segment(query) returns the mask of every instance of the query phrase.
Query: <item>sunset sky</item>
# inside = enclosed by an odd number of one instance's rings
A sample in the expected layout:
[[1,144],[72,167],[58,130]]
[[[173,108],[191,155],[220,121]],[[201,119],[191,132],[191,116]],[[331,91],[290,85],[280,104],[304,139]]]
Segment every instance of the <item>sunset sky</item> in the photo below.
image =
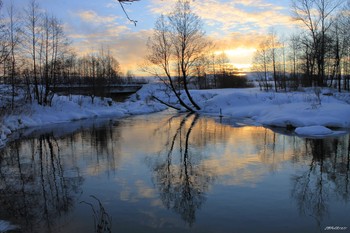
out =
[[[119,61],[124,72],[131,70],[138,74],[138,66],[143,63],[146,50],[146,43],[154,25],[156,18],[162,13],[170,12],[176,0],[141,0],[125,6],[130,17],[138,21],[136,26],[127,20],[118,2],[114,0],[37,0],[40,6],[63,21],[65,32],[72,41],[77,52],[82,54],[101,48],[101,46],[108,47]],[[282,35],[286,36],[294,27],[290,15],[290,0],[193,0],[192,5],[193,11],[200,16],[203,21],[206,34],[215,41],[217,52],[225,51],[233,65],[239,68],[249,67],[251,60],[260,38],[272,27]],[[14,4],[20,8],[29,4],[27,0],[13,0]],[[4,0],[6,6],[11,0]]]

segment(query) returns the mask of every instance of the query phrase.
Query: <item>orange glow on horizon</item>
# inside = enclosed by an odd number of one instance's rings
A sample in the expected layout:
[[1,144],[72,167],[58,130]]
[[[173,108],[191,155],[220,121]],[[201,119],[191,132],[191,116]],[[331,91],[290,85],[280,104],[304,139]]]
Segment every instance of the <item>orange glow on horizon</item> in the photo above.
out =
[[238,69],[238,70],[246,72],[250,71],[252,66],[252,59],[256,50],[256,48],[252,47],[239,47],[232,49],[233,48],[228,49],[220,50],[214,52],[215,55],[225,54],[229,60],[231,65]]

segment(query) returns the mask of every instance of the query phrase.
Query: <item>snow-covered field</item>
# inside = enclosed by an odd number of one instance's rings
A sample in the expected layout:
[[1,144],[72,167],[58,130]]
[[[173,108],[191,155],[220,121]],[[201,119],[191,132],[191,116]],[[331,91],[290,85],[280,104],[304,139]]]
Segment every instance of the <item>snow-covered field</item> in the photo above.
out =
[[[338,93],[331,90],[308,89],[298,92],[285,93],[263,92],[256,88],[248,89],[229,89],[195,90],[191,91],[194,98],[202,109],[200,113],[205,115],[230,117],[241,119],[250,124],[292,128],[296,128],[295,133],[301,136],[328,136],[340,134],[333,129],[345,128],[350,129],[350,93]],[[174,95],[165,95],[158,84],[148,84],[126,101],[122,103],[113,102],[110,98],[101,99],[96,97],[93,104],[90,97],[82,96],[54,96],[52,107],[43,107],[35,104],[31,105],[23,105],[22,110],[0,115],[0,147],[4,145],[9,135],[18,129],[41,126],[96,117],[124,117],[137,114],[144,114],[166,110],[166,106],[152,99],[151,94],[166,101],[174,101]]]

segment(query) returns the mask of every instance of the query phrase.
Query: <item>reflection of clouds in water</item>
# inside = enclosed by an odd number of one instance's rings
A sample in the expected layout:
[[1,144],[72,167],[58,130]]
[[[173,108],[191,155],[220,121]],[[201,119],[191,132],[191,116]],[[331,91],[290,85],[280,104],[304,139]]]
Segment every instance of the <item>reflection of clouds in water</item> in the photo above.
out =
[[[282,162],[290,160],[296,148],[291,145],[289,137],[276,134],[270,130],[262,127],[233,127],[229,125],[223,125],[210,118],[199,118],[192,130],[189,140],[191,150],[199,153],[191,160],[200,158],[200,164],[217,177],[223,184],[240,184],[249,182],[253,184],[260,180],[263,174],[273,170],[278,170]],[[84,173],[93,176],[117,169],[121,163],[133,164],[146,155],[154,156],[164,149],[164,145],[168,145],[182,120],[182,116],[161,115],[147,119],[143,116],[115,121],[115,125],[109,124],[109,121],[89,122],[90,126],[97,126],[92,130],[88,130],[75,133],[65,139],[60,148],[62,154],[74,154],[76,158],[69,160],[70,156],[64,156],[65,163],[74,164],[80,157],[84,157],[85,168]],[[152,188],[138,188],[140,196],[154,195]],[[84,124],[74,124],[75,128],[84,128]],[[189,129],[191,121],[187,121],[184,126]],[[106,141],[102,143],[96,144],[95,139]],[[180,169],[172,164],[171,169]],[[102,140],[100,134],[106,135]],[[124,199],[128,194],[123,194]],[[130,190],[125,192],[129,194]]]
[[[193,128],[189,139],[190,145],[190,149],[197,152],[193,159],[200,159],[203,166],[225,184],[241,184],[249,182],[253,184],[260,180],[262,175],[271,171],[276,171],[280,168],[282,163],[291,159],[296,148],[289,141],[290,137],[276,134],[272,131],[262,127],[233,127],[229,125],[223,125],[210,118],[200,118]],[[172,138],[181,122],[182,117],[164,116],[155,120],[141,121],[129,127],[122,128],[122,151],[128,153],[129,157],[122,158],[131,161],[135,157],[144,156],[145,154],[153,156],[164,150],[164,145],[169,145]],[[179,155],[175,155],[173,163],[168,168],[174,170],[170,173],[178,173],[173,169],[182,169],[174,165],[178,165]],[[184,124],[185,129],[189,127],[191,122],[189,121]],[[148,140],[145,140],[145,136],[144,132],[148,132]],[[172,183],[177,183],[175,176]],[[175,154],[179,152],[174,151]]]
[[130,201],[131,191],[130,187],[122,186],[119,197],[120,197],[120,200],[125,201]]
[[[68,187],[71,194],[67,200],[75,197],[83,183],[83,177],[89,176],[86,183],[90,185],[90,178],[103,188],[107,188],[106,195],[113,195],[114,199],[119,205],[104,201],[109,207],[113,206],[123,214],[126,207],[132,217],[124,216],[120,218],[134,221],[142,221],[142,226],[156,228],[179,227],[187,227],[195,222],[198,210],[206,208],[206,200],[226,206],[225,197],[215,200],[211,196],[233,188],[224,186],[240,186],[233,189],[238,190],[242,187],[251,187],[254,192],[262,188],[269,189],[271,184],[267,182],[271,173],[277,172],[282,179],[287,167],[297,174],[292,179],[291,195],[300,211],[320,219],[327,214],[335,198],[349,201],[349,138],[318,140],[309,140],[277,134],[270,130],[262,127],[236,127],[220,124],[209,118],[187,117],[181,127],[184,116],[161,115],[154,117],[136,117],[118,121],[104,126],[73,133],[63,138],[52,138],[32,139],[11,147],[12,154],[4,155],[2,173],[6,173],[6,168],[13,168],[6,163],[12,161],[14,167],[20,160],[23,179],[31,179],[33,171],[40,172],[40,164],[31,159],[31,153],[35,153],[37,160],[40,151],[44,152],[43,168],[46,173],[53,172],[53,176],[43,176],[47,190],[64,181],[63,191]],[[17,187],[1,187],[5,194],[11,193],[11,188],[18,193]],[[40,193],[41,187],[37,180],[32,180],[34,189]],[[58,153],[52,156],[49,152],[52,145]],[[51,163],[45,161],[51,158],[56,164],[50,169]],[[17,162],[16,158],[17,148],[22,156]],[[9,176],[7,182],[13,185],[13,177]],[[13,202],[5,202],[19,204],[17,195]],[[290,185],[287,179],[282,188]],[[238,197],[233,193],[229,193],[230,197]],[[59,146],[59,152],[56,147],[56,141]],[[41,207],[35,202],[35,208]],[[60,174],[61,165],[64,172]],[[31,169],[34,165],[38,169]],[[64,175],[64,179],[58,179]],[[28,180],[27,185],[32,183]],[[21,178],[19,174],[16,179]]]
[[221,159],[211,159],[203,161],[203,163],[207,167],[214,172],[217,177],[217,181],[225,185],[242,185],[242,184],[251,186],[257,183],[261,179],[263,174],[266,173],[266,168],[259,166],[252,166],[252,164],[248,164],[244,161],[242,159],[238,159],[233,156],[228,155],[220,158]]
[[143,180],[139,180],[135,182],[135,185],[137,189],[139,197],[144,198],[155,198],[157,195],[156,190],[154,188],[148,187],[147,186],[144,182]]
[[151,201],[151,206],[156,207],[164,208],[162,201],[160,199],[156,199]]
[[[222,125],[211,119],[202,119],[202,123],[193,128],[194,145],[196,145],[196,140],[202,142],[198,143],[202,150],[206,155],[202,161],[206,168],[213,171],[219,182],[226,185],[253,185],[262,179],[263,175],[273,171],[279,170],[284,162],[291,160],[295,153],[295,146],[290,142],[291,137],[277,134],[270,130],[262,127],[250,127],[248,126],[236,128],[228,125]],[[205,135],[208,131],[209,128],[209,135]]]
[[129,183],[126,179],[122,179],[118,178],[114,180],[120,187],[119,199],[123,201],[126,201],[134,203],[144,199],[151,199],[151,205],[154,206],[159,206],[160,200],[158,199],[158,195],[156,191],[153,187],[148,186],[143,180],[137,180],[134,182]]

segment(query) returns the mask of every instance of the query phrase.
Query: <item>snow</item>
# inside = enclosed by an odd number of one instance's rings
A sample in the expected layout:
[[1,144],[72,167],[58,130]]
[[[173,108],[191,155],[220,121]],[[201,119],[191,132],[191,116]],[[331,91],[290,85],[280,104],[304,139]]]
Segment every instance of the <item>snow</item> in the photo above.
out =
[[[135,95],[127,101],[122,103],[115,102],[108,98],[103,99],[95,97],[93,104],[90,97],[77,95],[67,96],[54,96],[51,107],[46,107],[36,104],[26,104],[20,108],[20,112],[14,112],[0,116],[0,147],[4,146],[9,136],[17,130],[25,128],[38,127],[47,127],[53,124],[68,122],[91,118],[114,117],[124,117],[137,114],[145,114],[162,111],[166,109],[165,105],[152,101],[143,94],[142,98]],[[144,92],[149,93],[141,88],[140,93]]]
[[17,229],[18,227],[13,225],[10,223],[6,221],[2,220],[0,220],[0,232],[5,232]]
[[[296,134],[303,136],[327,136],[335,134],[334,128],[350,128],[350,93],[338,93],[330,89],[324,90],[320,93],[311,88],[296,92],[283,93],[265,92],[261,91],[257,88],[249,88],[247,89],[222,89],[200,90],[191,90],[192,96],[201,107],[200,114],[211,116],[217,116],[221,115],[226,118],[239,119],[257,125],[276,127],[296,128]],[[9,136],[18,129],[33,127],[41,127],[64,122],[69,122],[83,119],[107,117],[124,117],[139,114],[146,114],[165,110],[167,107],[153,99],[152,95],[166,102],[176,103],[175,95],[165,91],[160,83],[152,83],[143,86],[138,92],[122,103],[113,102],[110,98],[101,99],[96,97],[93,104],[90,97],[84,96],[55,96],[51,107],[45,107],[34,104],[27,104],[22,107],[20,112],[15,112],[0,116],[0,147],[4,145]],[[185,97],[184,92],[181,97]]]
[[295,132],[300,135],[307,135],[322,136],[329,135],[333,134],[333,131],[330,129],[326,127],[322,126],[308,126],[306,127],[299,127],[295,129]]
[[[330,129],[339,128],[350,128],[350,93],[338,93],[332,89],[316,90],[312,88],[308,88],[297,92],[265,92],[261,91],[257,88],[250,88],[246,89],[224,89],[202,90],[194,90],[191,92],[195,100],[202,108],[200,113],[213,116],[218,116],[222,115],[225,117],[244,120],[244,122],[252,122],[252,124],[272,127],[299,128],[297,135],[308,136],[333,136],[340,133]],[[308,127],[313,125],[315,128],[301,130],[301,127]],[[320,130],[322,126],[324,127],[322,131]],[[342,130],[341,133],[346,133]]]

